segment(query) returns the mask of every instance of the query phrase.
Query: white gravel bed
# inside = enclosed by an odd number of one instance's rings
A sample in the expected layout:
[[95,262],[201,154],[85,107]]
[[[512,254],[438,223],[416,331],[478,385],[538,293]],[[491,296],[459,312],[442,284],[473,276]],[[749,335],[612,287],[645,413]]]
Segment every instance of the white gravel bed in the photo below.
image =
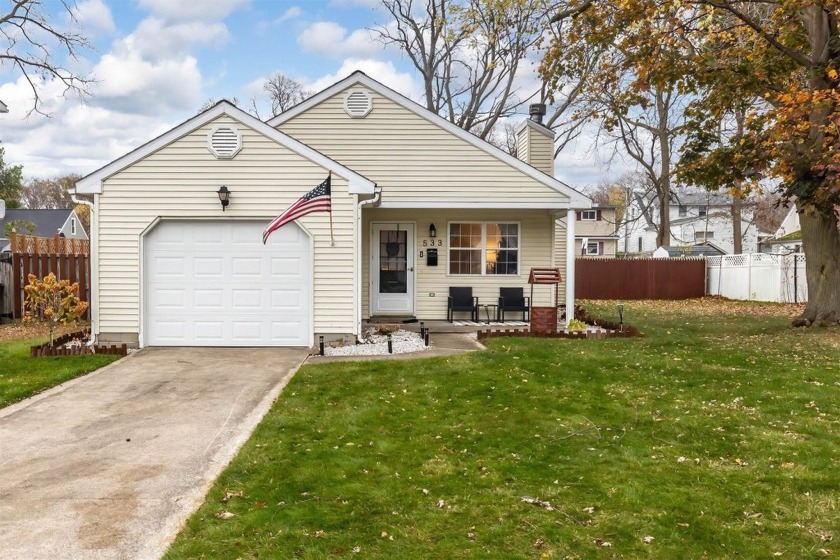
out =
[[[362,337],[365,342],[358,344],[350,344],[339,346],[325,346],[324,356],[355,356],[388,355],[387,335],[377,333],[370,328]],[[392,344],[393,354],[403,354],[424,351],[428,349],[418,333],[402,330],[392,333]]]

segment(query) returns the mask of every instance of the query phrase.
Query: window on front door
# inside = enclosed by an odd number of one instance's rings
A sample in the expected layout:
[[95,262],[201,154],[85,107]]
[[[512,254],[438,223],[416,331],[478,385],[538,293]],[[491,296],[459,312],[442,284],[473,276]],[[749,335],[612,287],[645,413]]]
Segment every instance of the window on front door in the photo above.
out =
[[508,223],[479,222],[481,223],[449,223],[449,274],[460,275],[515,275],[519,273],[519,224]]

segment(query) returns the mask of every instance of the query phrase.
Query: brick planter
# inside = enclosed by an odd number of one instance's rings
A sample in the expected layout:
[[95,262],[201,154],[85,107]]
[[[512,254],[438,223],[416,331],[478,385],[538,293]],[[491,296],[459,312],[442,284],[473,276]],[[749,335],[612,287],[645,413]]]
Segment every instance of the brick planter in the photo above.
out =
[[539,335],[552,334],[557,333],[557,307],[533,307],[531,310],[530,332]]

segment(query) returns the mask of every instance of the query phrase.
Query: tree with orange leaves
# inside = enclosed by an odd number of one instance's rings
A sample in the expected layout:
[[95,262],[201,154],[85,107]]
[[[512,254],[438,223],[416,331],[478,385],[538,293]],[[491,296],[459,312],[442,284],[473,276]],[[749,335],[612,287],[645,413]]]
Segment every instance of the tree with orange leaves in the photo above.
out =
[[701,0],[563,0],[552,18],[554,25],[566,29],[567,42],[554,41],[542,66],[546,78],[561,76],[568,54],[587,49],[619,48],[638,77],[629,93],[648,90],[655,83],[677,84],[696,96],[688,112],[690,123],[679,172],[686,180],[712,188],[725,188],[744,195],[764,181],[775,181],[784,197],[797,201],[807,262],[809,301],[802,315],[794,320],[794,325],[831,324],[840,322],[840,235],[837,210],[840,200],[840,0],[771,0],[759,1]]

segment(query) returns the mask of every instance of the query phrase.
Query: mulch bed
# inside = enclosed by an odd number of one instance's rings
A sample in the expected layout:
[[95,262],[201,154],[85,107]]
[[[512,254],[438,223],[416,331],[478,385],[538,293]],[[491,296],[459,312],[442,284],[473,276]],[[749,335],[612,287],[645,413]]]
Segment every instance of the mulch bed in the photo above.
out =
[[589,325],[599,326],[601,330],[581,331],[562,331],[546,333],[528,331],[504,330],[485,330],[476,332],[479,340],[495,337],[525,337],[548,338],[583,339],[599,339],[640,337],[645,335],[639,329],[631,325],[618,323],[592,316],[581,306],[575,306],[575,318]]

